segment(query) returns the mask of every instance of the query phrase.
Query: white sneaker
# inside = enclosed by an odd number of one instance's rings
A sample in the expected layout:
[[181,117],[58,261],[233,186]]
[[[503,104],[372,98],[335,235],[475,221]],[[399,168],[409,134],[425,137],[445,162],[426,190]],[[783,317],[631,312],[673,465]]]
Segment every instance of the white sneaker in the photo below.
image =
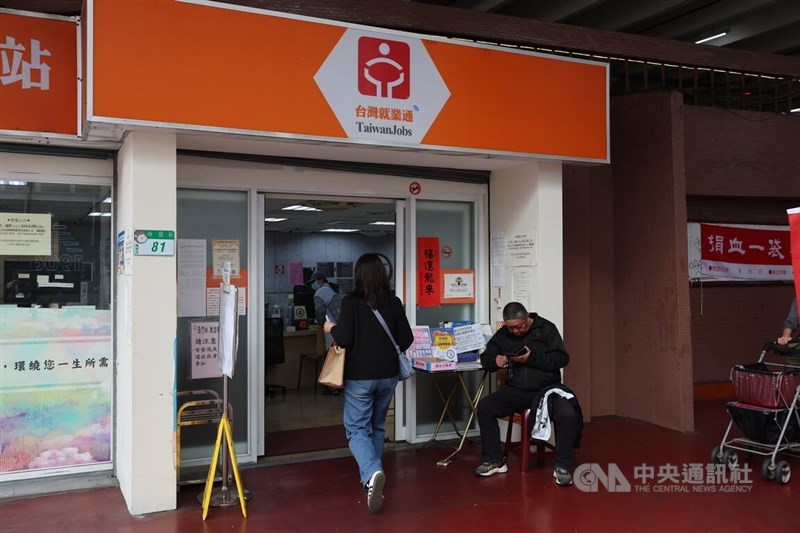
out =
[[384,498],[382,493],[385,482],[385,476],[383,472],[379,470],[372,475],[368,484],[367,504],[370,512],[374,514],[379,512],[382,508],[384,502]]

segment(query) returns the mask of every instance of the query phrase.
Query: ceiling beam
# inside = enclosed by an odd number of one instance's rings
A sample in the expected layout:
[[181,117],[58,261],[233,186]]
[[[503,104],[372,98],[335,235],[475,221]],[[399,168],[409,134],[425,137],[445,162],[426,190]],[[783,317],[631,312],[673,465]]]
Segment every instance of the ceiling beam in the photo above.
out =
[[441,6],[391,0],[327,0],[323,2],[312,0],[228,0],[229,3],[371,26],[402,30],[419,33],[561,50],[588,51],[613,57],[646,59],[650,61],[788,77],[800,77],[800,60],[793,57],[730,49],[587,28],[583,28],[503,15],[450,8]]

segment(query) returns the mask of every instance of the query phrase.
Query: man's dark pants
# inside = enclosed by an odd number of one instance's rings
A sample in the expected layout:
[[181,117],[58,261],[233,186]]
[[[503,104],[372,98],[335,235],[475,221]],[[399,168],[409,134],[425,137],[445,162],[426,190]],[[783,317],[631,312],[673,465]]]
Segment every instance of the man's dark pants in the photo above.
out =
[[[539,391],[528,391],[506,386],[480,400],[477,406],[477,412],[481,435],[482,447],[482,462],[493,463],[501,461],[503,457],[503,446],[501,442],[498,419],[531,407],[533,400],[539,395]],[[550,417],[555,427],[556,443],[556,453],[554,461],[555,466],[567,469],[572,467],[572,451],[579,425],[579,421],[575,408],[569,401],[554,393],[550,398]]]

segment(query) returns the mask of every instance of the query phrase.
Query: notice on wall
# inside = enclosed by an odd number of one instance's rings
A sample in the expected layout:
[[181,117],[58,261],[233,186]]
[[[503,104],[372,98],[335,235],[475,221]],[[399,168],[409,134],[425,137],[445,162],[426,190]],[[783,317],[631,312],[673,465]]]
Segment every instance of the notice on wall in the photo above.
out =
[[21,213],[11,213],[5,212],[0,214],[0,255],[35,256],[50,256],[52,252],[52,218],[50,214]]
[[178,317],[197,316],[206,316],[206,239],[178,239],[177,269]]
[[509,238],[507,242],[508,256],[508,266],[536,266],[535,241],[534,235],[528,234],[516,234]]
[[490,244],[491,264],[492,267],[506,267],[506,254],[507,250],[505,236],[505,232],[495,232],[491,234]]
[[517,268],[512,272],[512,291],[511,300],[522,303],[527,309],[533,309],[533,269],[528,268],[522,269]]
[[212,265],[214,278],[222,279],[223,263],[230,262],[231,279],[239,278],[241,276],[240,253],[240,242],[237,238],[227,240],[212,240]]
[[222,376],[222,372],[218,369],[218,340],[219,322],[216,320],[195,320],[190,323],[191,331],[190,335],[191,345],[191,379],[214,378]]

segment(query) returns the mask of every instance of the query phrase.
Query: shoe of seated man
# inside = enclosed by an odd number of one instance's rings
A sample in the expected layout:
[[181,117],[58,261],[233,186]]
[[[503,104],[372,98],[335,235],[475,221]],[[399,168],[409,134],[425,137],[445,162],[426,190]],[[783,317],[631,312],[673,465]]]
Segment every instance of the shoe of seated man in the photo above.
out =
[[475,474],[479,476],[486,477],[491,476],[497,473],[506,473],[508,469],[505,459],[504,458],[497,462],[490,462],[484,463],[475,469]]
[[367,491],[367,503],[370,513],[375,514],[381,510],[384,502],[383,489],[385,482],[385,475],[382,471],[378,470],[371,477],[366,487]]
[[553,476],[556,484],[560,486],[569,486],[573,484],[572,477],[568,470],[560,467],[555,467],[554,469]]

